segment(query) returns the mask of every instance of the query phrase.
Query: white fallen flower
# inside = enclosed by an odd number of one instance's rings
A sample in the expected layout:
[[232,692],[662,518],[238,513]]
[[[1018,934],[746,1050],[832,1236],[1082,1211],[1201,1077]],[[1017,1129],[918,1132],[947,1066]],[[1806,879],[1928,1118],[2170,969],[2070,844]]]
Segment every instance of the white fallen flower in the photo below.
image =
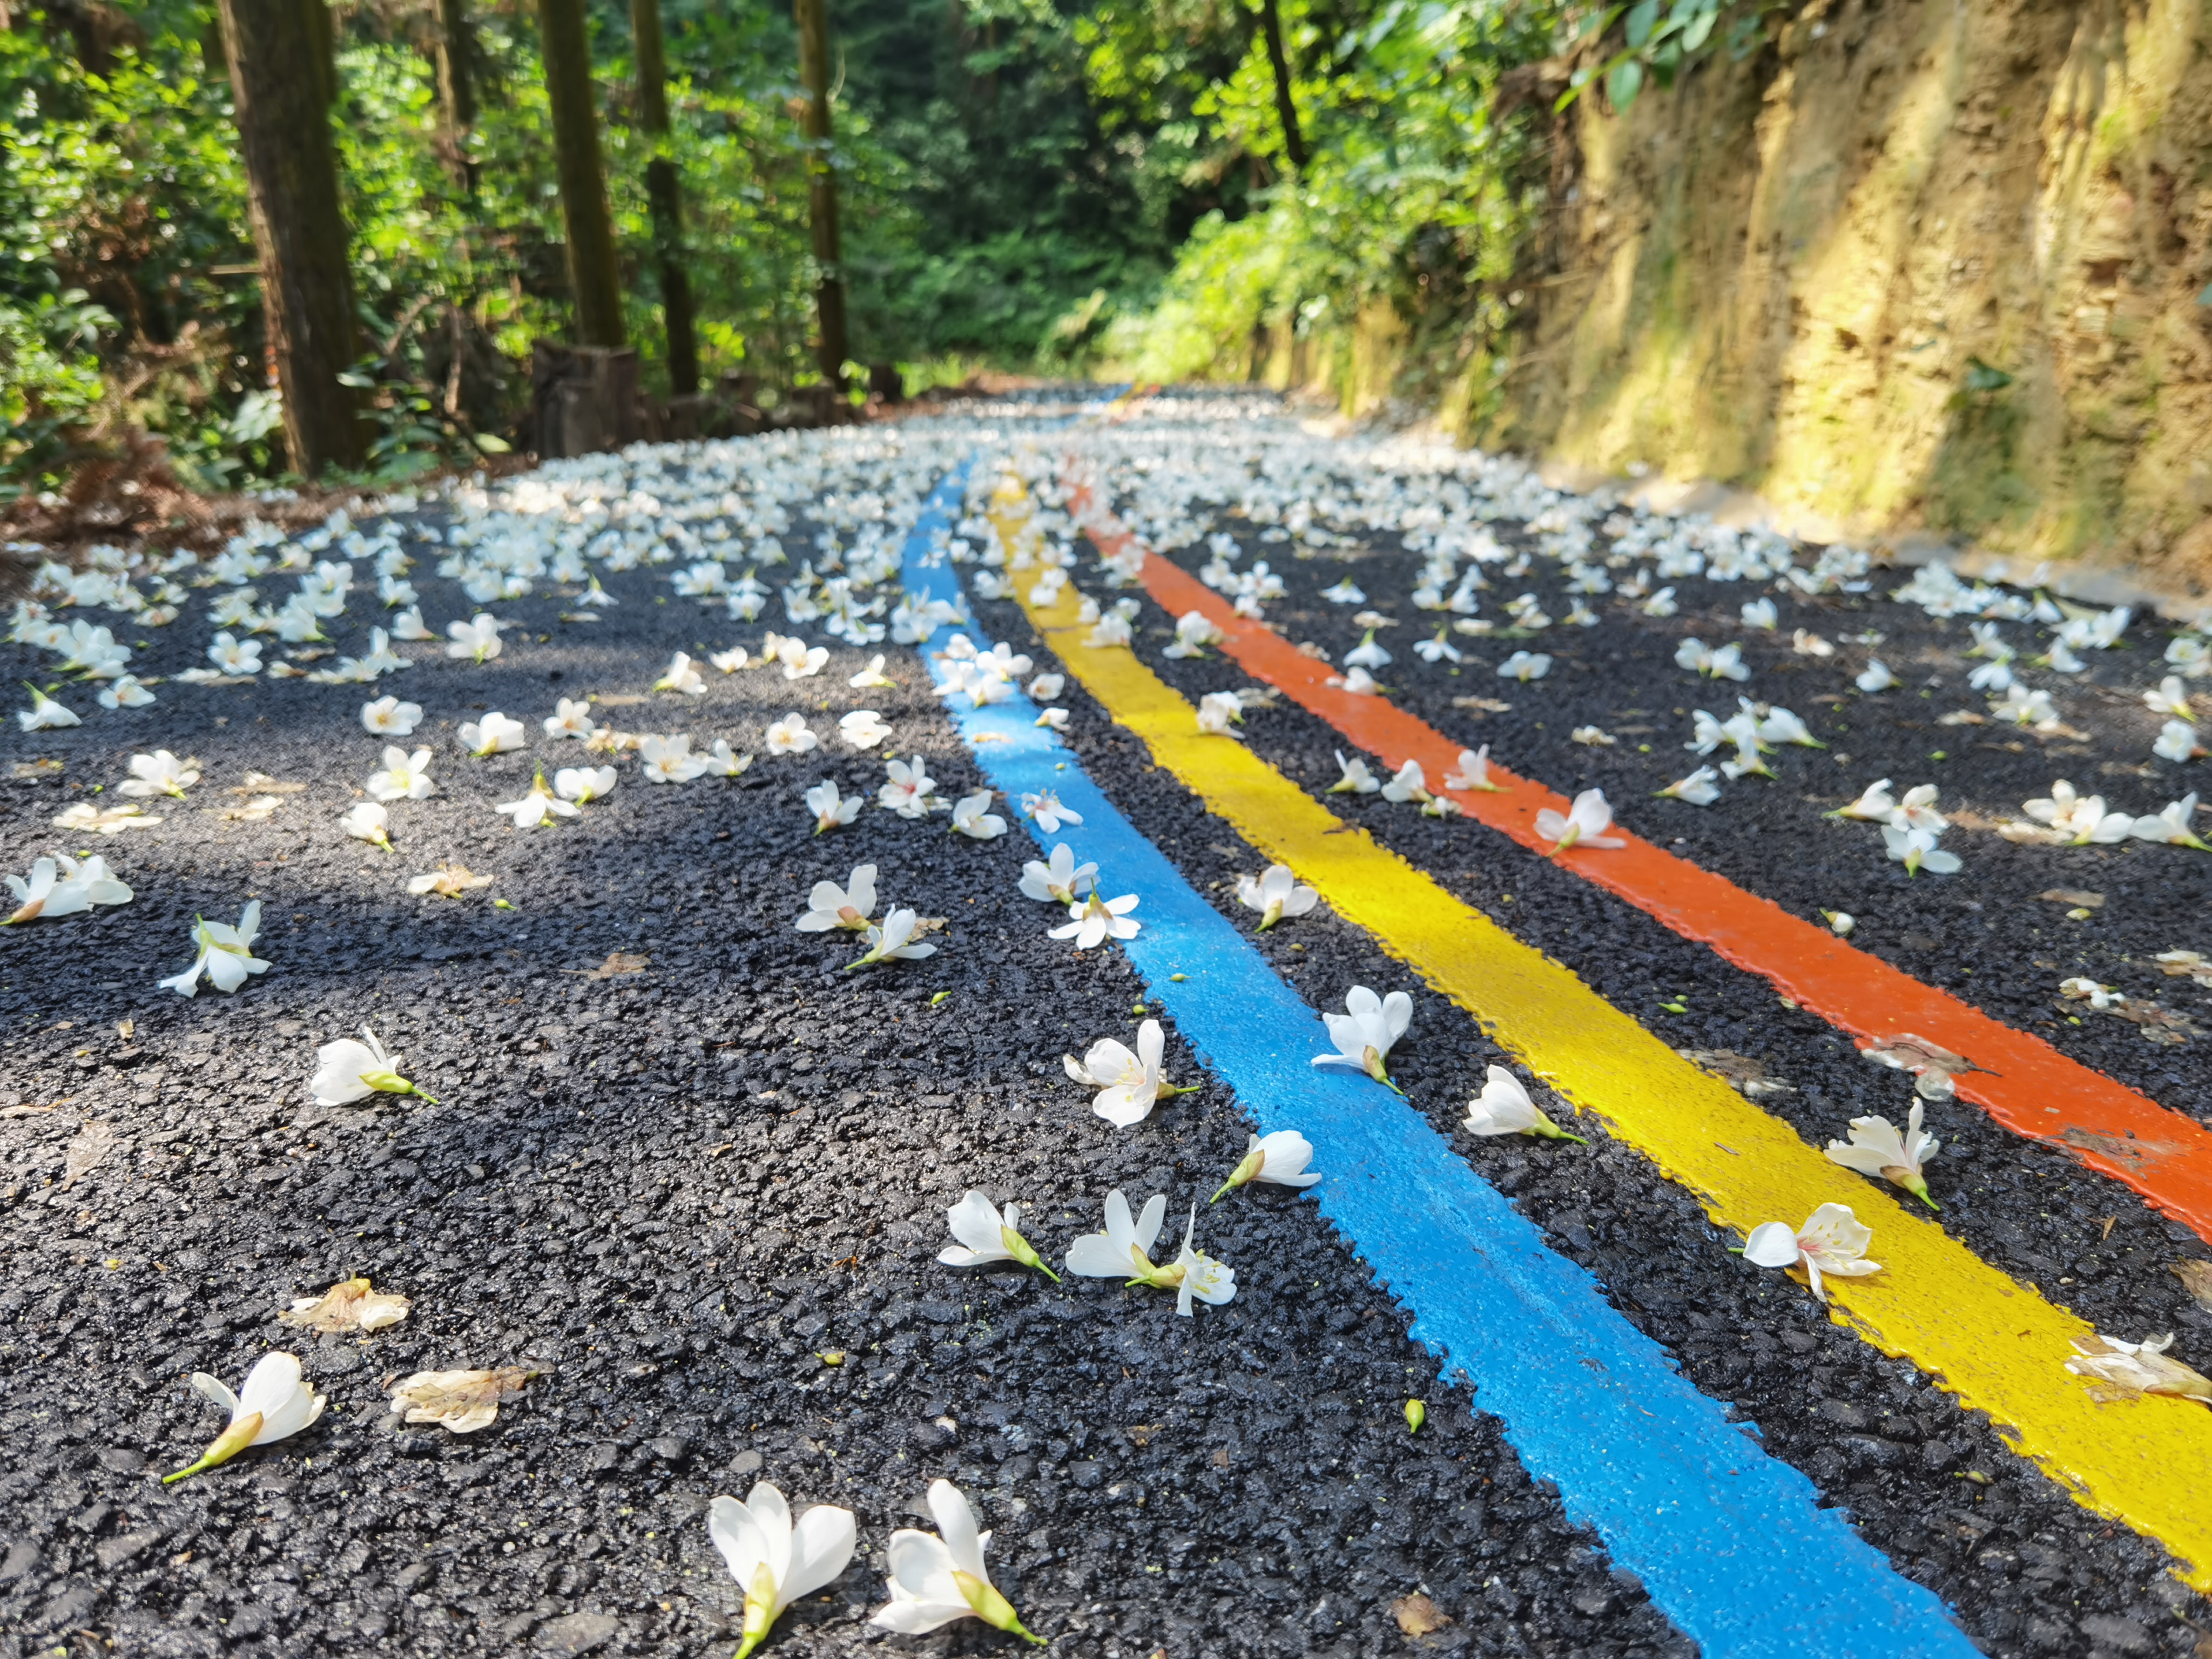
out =
[[2154,714],[2189,720],[2193,719],[2194,710],[2188,693],[2179,675],[2167,675],[2157,689],[2142,693],[2143,704]]
[[1154,1270],[1149,1255],[1163,1225],[1168,1200],[1164,1194],[1153,1195],[1133,1221],[1124,1193],[1119,1188],[1109,1192],[1103,1205],[1103,1231],[1080,1237],[1070,1245],[1064,1261],[1068,1272],[1081,1277],[1147,1279]]
[[373,734],[402,737],[410,735],[422,720],[423,712],[420,705],[402,701],[394,696],[387,696],[362,704],[360,719],[364,728]]
[[764,744],[770,755],[801,754],[811,751],[818,746],[819,739],[809,728],[805,718],[797,712],[791,712],[765,727]]
[[2107,811],[2101,796],[2081,796],[2067,780],[2056,780],[2048,797],[2027,801],[2022,808],[2032,819],[2049,827],[2054,839],[2069,845],[2114,844],[2131,838],[2136,821],[2131,814]]
[[1236,891],[1240,903],[1261,914],[1260,931],[1270,930],[1282,919],[1304,915],[1314,909],[1321,896],[1314,888],[1298,884],[1289,866],[1280,864],[1271,865],[1256,878],[1246,873],[1238,875]]
[[1890,778],[1882,778],[1868,786],[1856,800],[1830,812],[1826,816],[1887,823],[1898,808],[1898,803],[1889,792]]
[[1070,711],[1063,708],[1048,707],[1041,709],[1034,723],[1036,726],[1048,728],[1055,732],[1065,731],[1071,719]]
[[1343,676],[1329,676],[1325,683],[1329,686],[1358,696],[1380,696],[1383,689],[1364,666],[1353,666]]
[[290,1308],[277,1314],[278,1322],[327,1334],[373,1333],[395,1326],[407,1318],[411,1311],[410,1299],[395,1293],[376,1291],[368,1277],[356,1277],[337,1282],[319,1296],[295,1298]]
[[813,933],[838,928],[865,933],[872,926],[869,918],[876,905],[877,865],[867,864],[854,867],[844,889],[828,880],[817,883],[809,895],[809,908],[794,924],[798,931]]
[[951,830],[977,840],[994,839],[1007,833],[1008,825],[1004,817],[988,811],[994,798],[992,792],[988,789],[959,799],[953,805],[951,824]]
[[1740,608],[1741,618],[1747,627],[1772,631],[1778,626],[1778,611],[1773,600],[1763,598],[1742,604]]
[[1823,637],[1800,628],[1793,632],[1793,650],[1797,653],[1820,659],[1834,655],[1835,647]]
[[1246,1154],[1209,1200],[1211,1204],[1229,1192],[1256,1182],[1302,1189],[1319,1182],[1322,1175],[1309,1170],[1315,1150],[1303,1134],[1292,1130],[1279,1130],[1264,1136],[1249,1134]]
[[1887,859],[1905,864],[1909,878],[1924,868],[1935,873],[1954,873],[1962,866],[1960,857],[1938,847],[1936,831],[1925,829],[1906,829],[1893,823],[1882,826]]
[[1828,745],[1814,736],[1802,718],[1786,708],[1773,707],[1758,724],[1757,735],[1762,741],[1770,744],[1784,743],[1825,750]]
[[1028,860],[1018,884],[1021,893],[1034,900],[1070,906],[1076,904],[1085,892],[1094,885],[1097,866],[1089,861],[1078,865],[1071,849],[1063,842],[1052,848],[1048,861]]
[[410,754],[397,747],[388,747],[383,751],[384,769],[371,775],[366,783],[366,790],[377,802],[427,799],[436,787],[428,770],[433,757],[429,748],[418,748]]
[[1175,641],[1164,648],[1163,654],[1172,659],[1201,658],[1210,656],[1209,647],[1220,643],[1226,638],[1225,632],[1198,610],[1192,610],[1181,616],[1175,623]]
[[103,858],[94,854],[80,862],[64,854],[56,854],[34,860],[28,879],[9,874],[4,879],[17,904],[12,913],[0,921],[0,926],[9,926],[40,919],[52,919],[88,911],[95,906],[127,904],[134,896],[132,890],[113,876]]
[[361,1041],[345,1037],[319,1047],[310,1087],[316,1103],[327,1106],[347,1104],[380,1092],[416,1097],[433,1105],[441,1103],[399,1073],[399,1058],[386,1052],[370,1028],[363,1026]]
[[103,708],[112,710],[152,705],[157,701],[153,691],[134,674],[125,673],[102,687],[96,695],[96,699]]
[[1551,808],[1541,809],[1535,817],[1534,828],[1538,836],[1554,843],[1547,854],[1547,857],[1577,846],[1611,848],[1624,848],[1626,841],[1603,833],[1612,825],[1612,811],[1600,787],[1580,792],[1571,803],[1570,811],[1564,815]]
[[1655,796],[1672,798],[1696,806],[1708,806],[1719,798],[1722,793],[1716,781],[1717,775],[1712,766],[1700,766],[1691,774],[1655,792]]
[[80,717],[58,701],[49,696],[39,688],[25,683],[33,700],[31,708],[16,712],[20,729],[27,732],[44,728],[63,728],[81,725]]
[[262,644],[258,641],[240,641],[231,632],[218,632],[211,641],[207,655],[220,676],[251,678],[262,671]]
[[1093,1112],[1117,1127],[1128,1127],[1147,1117],[1157,1101],[1195,1090],[1196,1085],[1174,1085],[1164,1079],[1162,1066],[1164,1047],[1164,1031],[1157,1019],[1146,1018],[1140,1025],[1134,1052],[1115,1039],[1103,1037],[1094,1042],[1079,1062],[1072,1054],[1063,1054],[1064,1069],[1072,1081],[1102,1091],[1093,1100]]
[[707,757],[692,754],[688,733],[670,735],[647,735],[638,744],[641,779],[648,783],[675,784],[688,782],[708,774],[711,763]]
[[1340,750],[1334,756],[1341,774],[1339,781],[1327,787],[1327,793],[1355,793],[1364,794],[1376,793],[1382,787],[1382,781],[1374,775],[1364,757],[1356,755],[1348,760]]
[[1059,697],[1064,689],[1066,682],[1066,676],[1057,673],[1046,673],[1035,676],[1027,687],[1029,696],[1035,701],[1041,703],[1050,702]]
[[219,1379],[202,1371],[191,1374],[192,1389],[230,1413],[229,1425],[194,1464],[162,1477],[163,1485],[216,1468],[247,1448],[283,1440],[313,1425],[321,1415],[327,1401],[302,1381],[299,1359],[288,1352],[264,1354],[250,1370],[241,1390],[234,1395]]
[[542,767],[536,769],[532,787],[526,794],[514,801],[498,804],[495,810],[509,817],[517,830],[526,830],[550,823],[555,817],[573,817],[579,814],[575,805],[556,795],[547,783]]
[[2127,1005],[2128,998],[2114,988],[2083,976],[2073,976],[2062,981],[2058,988],[2060,994],[2069,1000],[2086,1002],[2092,1010],[2100,1012]]
[[2196,728],[2191,722],[2178,718],[2165,721],[2153,746],[2153,753],[2156,757],[2176,763],[2187,762],[2201,752]]
[[125,801],[107,809],[95,809],[88,801],[77,801],[50,821],[54,827],[94,832],[106,836],[119,834],[132,829],[156,827],[163,822],[161,816],[147,813],[136,801]]
[[704,696],[707,689],[705,683],[688,653],[680,651],[676,653],[661,677],[653,683],[652,689],[656,691],[668,691],[692,696]]
[[1856,917],[1847,912],[1824,909],[1820,913],[1830,927],[1832,933],[1838,937],[1848,937],[1856,930]]
[[1899,828],[1941,832],[1949,828],[1949,820],[1935,807],[1939,793],[1939,786],[1926,784],[1911,787],[1900,799],[1887,817],[1887,823]]
[[1048,931],[1048,938],[1074,939],[1076,950],[1091,949],[1108,939],[1126,939],[1135,936],[1142,926],[1128,914],[1139,906],[1139,896],[1128,895],[1106,901],[1095,884],[1086,898],[1068,907],[1070,923]]
[[571,738],[588,742],[596,729],[592,706],[587,700],[564,697],[557,700],[556,714],[544,718],[542,723],[544,734],[549,738]]
[[907,820],[925,817],[933,808],[946,804],[933,793],[936,781],[928,775],[925,758],[915,753],[908,763],[894,759],[886,763],[887,781],[878,787],[878,803]]
[[1488,747],[1486,744],[1474,750],[1461,750],[1457,757],[1458,772],[1447,774],[1443,780],[1444,787],[1453,790],[1498,793],[1508,793],[1508,787],[1490,781],[1488,774]]
[[857,1526],[852,1511],[828,1504],[811,1505],[793,1523],[782,1492],[771,1484],[757,1483],[743,1504],[727,1495],[716,1497],[708,1509],[708,1534],[744,1595],[740,1644],[732,1659],[748,1659],[787,1606],[828,1586],[847,1569],[854,1548]]
[[1080,825],[1084,821],[1079,814],[1064,805],[1054,791],[1024,793],[1020,803],[1022,815],[1034,821],[1039,829],[1047,833],[1056,833],[1063,823]]
[[877,653],[872,659],[867,667],[848,678],[848,685],[856,690],[895,688],[896,683],[884,674],[885,658],[883,653]]
[[1525,684],[1545,677],[1552,665],[1553,657],[1545,653],[1532,653],[1525,650],[1516,650],[1497,667],[1496,672],[1498,678],[1511,678]]
[[481,721],[465,723],[458,728],[457,738],[465,750],[479,759],[523,748],[527,741],[526,729],[521,721],[509,717],[498,710],[487,713]]
[[890,910],[880,925],[869,927],[866,933],[866,951],[862,957],[846,965],[846,970],[895,959],[919,959],[934,954],[937,947],[928,942],[916,942],[919,935],[919,918],[912,908]]
[[619,775],[611,764],[595,768],[588,767],[561,769],[555,773],[554,786],[556,792],[562,799],[581,805],[605,797],[617,787]]
[[226,994],[234,993],[250,975],[265,972],[271,964],[252,956],[251,948],[258,936],[261,910],[259,900],[246,902],[235,926],[210,922],[197,917],[191,934],[198,953],[191,965],[181,974],[158,981],[161,986],[186,996],[194,996],[203,972],[215,989]]
[[736,647],[722,652],[710,653],[708,659],[710,665],[725,674],[732,674],[748,666],[751,660],[750,653],[744,647]]
[[1099,617],[1082,643],[1089,648],[1125,647],[1130,645],[1133,636],[1131,623],[1127,618],[1117,613],[1108,613]]
[[340,820],[340,827],[349,836],[370,843],[386,852],[396,851],[389,838],[389,820],[386,808],[377,801],[362,801],[356,804]]
[[957,1267],[985,1266],[999,1261],[1012,1261],[1044,1273],[1057,1284],[1060,1278],[1042,1258],[1019,1231],[1019,1206],[1010,1201],[1002,1212],[981,1191],[972,1190],[946,1212],[948,1227],[957,1243],[941,1250],[936,1259],[942,1264]]
[[2164,806],[2159,813],[2136,817],[2130,831],[2135,838],[2156,843],[2179,845],[2212,852],[2212,846],[2198,836],[2191,827],[2197,807],[2197,794],[2193,792]]
[[1586,1139],[1562,1129],[1534,1103],[1517,1078],[1504,1068],[1492,1064],[1487,1067],[1486,1083],[1478,1096],[1470,1102],[1465,1126],[1470,1133],[1480,1136],[1522,1133],[1547,1139],[1571,1140],[1587,1145]]
[[1202,733],[1234,738],[1237,735],[1231,728],[1243,721],[1243,703],[1234,692],[1212,692],[1203,695],[1196,711],[1196,725]]
[[164,794],[184,799],[186,789],[199,781],[200,774],[191,763],[180,762],[172,751],[163,748],[150,754],[134,754],[128,763],[131,776],[116,787],[117,794],[142,799]]
[[1854,684],[1863,693],[1874,694],[1890,689],[1898,684],[1896,675],[1878,658],[1869,658],[1868,667],[1855,678]]
[[1316,1067],[1342,1066],[1358,1071],[1395,1089],[1385,1066],[1390,1048],[1408,1030],[1413,1010],[1410,994],[1396,990],[1382,998],[1367,987],[1353,985],[1346,994],[1346,1013],[1323,1012],[1323,1023],[1338,1053],[1315,1057],[1310,1063]]
[[926,1633],[961,1619],[974,1618],[1041,1646],[1044,1641],[1024,1628],[1012,1607],[991,1583],[983,1555],[992,1534],[978,1531],[969,1504],[957,1488],[941,1478],[930,1485],[927,1500],[939,1527],[938,1535],[903,1528],[892,1532],[886,1553],[888,1604],[876,1611],[870,1622],[877,1627],[910,1636]]
[[[468,622],[455,621],[447,626],[448,642],[445,654],[451,659],[468,658],[479,664],[499,656],[503,647],[499,635],[505,623],[489,615],[479,612]],[[400,638],[413,637],[395,627],[392,632]]]
[[842,716],[839,721],[840,737],[855,750],[878,747],[891,737],[893,728],[882,720],[878,711],[872,709],[856,709]]
[[1571,741],[1584,746],[1600,747],[1616,746],[1619,739],[1593,724],[1573,728],[1570,735]]
[[831,829],[850,824],[856,819],[864,805],[863,798],[857,795],[844,798],[835,781],[824,779],[805,793],[805,803],[815,817],[815,834],[819,835]]
[[2097,1334],[2071,1339],[2077,1356],[2064,1362],[2068,1371],[2105,1385],[2092,1391],[2092,1397],[2103,1403],[2153,1395],[2189,1399],[2212,1405],[2212,1380],[2166,1354],[2175,1338],[2172,1333],[2133,1343]]
[[1931,1209],[1939,1208],[1929,1192],[1923,1169],[1937,1153],[1941,1142],[1923,1131],[1923,1107],[1917,1099],[1911,1107],[1907,1127],[1902,1134],[1886,1118],[1873,1115],[1850,1120],[1850,1142],[1831,1140],[1825,1148],[1826,1156],[1836,1164],[1888,1182],[1917,1197]]
[[1748,1235],[1742,1254],[1746,1261],[1759,1266],[1784,1269],[1802,1265],[1808,1272],[1809,1286],[1817,1300],[1826,1303],[1823,1276],[1862,1277],[1881,1270],[1880,1264],[1865,1259],[1864,1253],[1871,1240],[1871,1231],[1856,1218],[1850,1206],[1832,1202],[1820,1205],[1800,1229],[1777,1221],[1759,1224]]

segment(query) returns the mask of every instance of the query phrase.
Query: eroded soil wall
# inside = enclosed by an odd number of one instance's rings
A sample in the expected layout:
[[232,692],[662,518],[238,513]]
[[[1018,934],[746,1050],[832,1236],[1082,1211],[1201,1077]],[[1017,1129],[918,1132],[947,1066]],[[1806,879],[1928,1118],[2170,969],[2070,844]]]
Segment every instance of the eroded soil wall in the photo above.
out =
[[2042,556],[2104,556],[2196,576],[2212,569],[2212,0],[2035,5],[1998,0],[1845,0],[1803,11],[1762,57],[1735,64],[1722,55],[1620,117],[1585,101],[1564,118],[1541,260],[1521,301],[1531,319],[1482,437],[1613,472],[1639,462],[1674,477],[1717,478],[1757,490],[1796,517],[1859,537],[1924,530]]

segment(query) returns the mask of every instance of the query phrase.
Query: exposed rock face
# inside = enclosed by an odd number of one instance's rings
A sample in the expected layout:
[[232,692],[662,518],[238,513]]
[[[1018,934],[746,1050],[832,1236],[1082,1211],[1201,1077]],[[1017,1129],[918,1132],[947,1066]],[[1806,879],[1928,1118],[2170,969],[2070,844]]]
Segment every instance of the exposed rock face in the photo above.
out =
[[2203,0],[2032,5],[2012,0],[1815,1],[1782,30],[1777,46],[1739,64],[1720,52],[1668,91],[1649,90],[1625,119],[1585,100],[1562,120],[1541,256],[1520,302],[1528,319],[1502,398],[1474,410],[1479,438],[1616,472],[1639,462],[1674,477],[1711,477],[1759,491],[1788,512],[1855,536],[1926,529],[2035,556],[2116,556],[2173,575],[2212,573],[2212,6]]

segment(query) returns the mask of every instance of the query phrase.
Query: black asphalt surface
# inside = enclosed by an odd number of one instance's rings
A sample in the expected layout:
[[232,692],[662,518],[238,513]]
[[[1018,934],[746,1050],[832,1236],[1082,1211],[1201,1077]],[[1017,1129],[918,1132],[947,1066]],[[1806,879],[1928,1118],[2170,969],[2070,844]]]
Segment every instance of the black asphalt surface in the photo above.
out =
[[[703,1510],[759,1480],[856,1511],[863,1552],[826,1595],[791,1609],[769,1653],[1010,1652],[1018,1644],[970,1622],[918,1641],[866,1627],[889,1530],[917,1520],[927,1481],[956,1480],[994,1530],[998,1584],[1054,1652],[1595,1655],[1687,1651],[1628,1577],[1532,1485],[1480,1407],[1405,1337],[1402,1316],[1295,1194],[1258,1187],[1206,1208],[1246,1129],[1211,1081],[1128,1132],[1093,1116],[1060,1056],[1105,1035],[1132,1040],[1139,987],[1110,949],[1076,955],[1016,887],[1028,839],[986,843],[876,807],[878,754],[855,756],[833,733],[838,714],[872,707],[942,795],[980,786],[911,650],[832,648],[818,678],[714,672],[700,698],[650,694],[668,656],[787,631],[780,605],[744,625],[667,595],[665,568],[603,577],[621,604],[599,623],[568,623],[574,590],[489,607],[520,626],[481,666],[402,645],[419,659],[375,686],[161,687],[159,706],[9,738],[11,757],[59,762],[0,782],[0,854],[20,874],[42,852],[95,848],[137,890],[131,905],[0,933],[0,1654],[720,1653],[736,1640],[741,1589],[706,1534]],[[1790,628],[1876,629],[1930,653],[1965,634],[1874,597],[1784,613],[1775,647],[1753,644],[1751,692],[1853,727],[1849,763],[1784,750],[1779,784],[1741,784],[1704,812],[1644,793],[1696,763],[1675,748],[1701,704],[1729,714],[1671,661],[1680,635],[1760,591],[1678,581],[1681,614],[1544,635],[1568,661],[1528,688],[1468,665],[1457,680],[1411,656],[1411,606],[1384,679],[1446,731],[1553,785],[1600,784],[1639,830],[1799,911],[1839,904],[1862,917],[1864,941],[2069,1052],[2194,1112],[2203,1098],[2202,1041],[2154,1048],[2134,1026],[2053,1006],[2069,972],[2185,1007],[2204,994],[2147,960],[2199,893],[2195,859],[2179,848],[2022,849],[1954,830],[1966,871],[1920,878],[1882,862],[1879,833],[1817,815],[1883,773],[2007,816],[2055,775],[2033,738],[1908,726],[1943,692],[1835,713],[1775,689]],[[1498,1057],[1474,1025],[1325,908],[1262,939],[1310,1000],[1333,1006],[1354,982],[1414,994],[1413,1030],[1392,1071],[1438,1128],[1992,1653],[2188,1653],[2211,1615],[2152,1544],[2100,1522],[1908,1367],[1831,1326],[1801,1289],[1733,1259],[1687,1197],[1624,1148],[1471,1140],[1457,1129],[1485,1065]],[[1486,830],[1380,800],[1330,800],[1682,1048],[1729,1048],[1797,1087],[1763,1103],[1816,1139],[1868,1110],[1902,1116],[1897,1079],[1770,988]],[[2166,1264],[2202,1243],[2068,1158],[2024,1146],[1960,1104],[1932,1108],[1944,1224],[1984,1256],[2120,1335],[2175,1328],[2179,1354],[2212,1357],[2212,1332]],[[1170,1296],[1072,1278],[939,1267],[944,1209],[972,1186],[1024,1206],[1024,1231],[1055,1265],[1112,1187],[1197,1201],[1199,1243],[1237,1270],[1237,1299],[1176,1318]],[[599,694],[599,719],[633,732],[686,731],[759,757],[743,778],[655,787],[633,762],[605,800],[551,829],[517,832],[492,808],[583,747],[537,736],[557,697]],[[1241,923],[1225,882],[1261,863],[1070,684],[1068,739],[1109,796]],[[184,1466],[222,1426],[184,1381],[204,1369],[234,1384],[271,1348],[297,1352],[330,1401],[321,1422],[283,1443],[164,1489],[155,1476]],[[849,936],[793,929],[812,883],[872,861],[890,902],[947,918],[938,955],[848,974]],[[344,837],[336,822],[379,761],[356,716],[387,690],[422,704],[441,792],[393,808],[390,855]],[[404,1426],[382,1385],[416,1370],[520,1364],[543,1370],[490,1428],[469,1437]],[[1358,636],[1314,593],[1355,567],[1379,610],[1419,561],[1364,532],[1358,565],[1268,553],[1292,593],[1270,620],[1340,653]],[[48,825],[166,745],[203,765],[161,828],[88,841]],[[308,1100],[315,1047],[369,1024],[441,1105],[386,1096],[323,1109]],[[155,988],[185,965],[195,915],[228,921],[251,896],[271,969],[232,998]],[[414,1299],[412,1316],[367,1339],[305,1336],[274,1319],[352,1273]],[[910,428],[922,486],[969,442],[1018,436],[1046,412],[1016,404]],[[1255,750],[1319,787],[1341,744],[1287,705],[1249,718]],[[529,751],[477,761],[451,727],[502,709],[530,727]],[[801,793],[824,775],[871,799],[859,823],[817,838]],[[1218,662],[1165,662],[1149,607],[1139,648],[1192,694],[1248,682]],[[250,770],[301,785],[265,823],[224,821]],[[497,878],[457,901],[404,892],[407,877],[453,860]],[[211,631],[196,608],[132,665],[172,674]],[[1656,735],[1583,749],[1566,730],[1659,709]],[[807,713],[823,750],[772,757],[766,724]],[[428,571],[413,575],[434,627],[476,608]],[[980,605],[987,636],[1033,648],[1016,606]],[[2033,896],[2054,884],[2108,901],[2087,924]],[[2171,795],[2147,779],[2107,791],[2154,811]],[[848,685],[878,650],[897,689]],[[621,951],[649,957],[641,972],[585,975]],[[15,678],[51,659],[0,645]],[[1474,720],[1454,694],[1515,707]],[[1202,1080],[1173,1036],[1168,1074]],[[1409,1435],[1407,1398],[1425,1399],[1426,1425]]]

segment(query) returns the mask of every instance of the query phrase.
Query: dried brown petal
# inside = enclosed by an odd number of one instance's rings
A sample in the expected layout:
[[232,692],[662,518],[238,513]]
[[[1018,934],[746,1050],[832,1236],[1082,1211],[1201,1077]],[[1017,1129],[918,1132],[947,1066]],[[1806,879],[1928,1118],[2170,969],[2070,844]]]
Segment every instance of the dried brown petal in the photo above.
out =
[[2067,888],[2055,888],[2043,892],[2038,897],[2045,901],[2094,909],[2102,908],[2106,901],[2106,896],[2099,892]]
[[604,980],[616,976],[642,973],[650,963],[651,957],[644,955],[616,951],[609,954],[599,967],[586,970],[562,970],[567,973],[594,980]]
[[59,1189],[65,1191],[99,1165],[114,1146],[116,1137],[112,1124],[104,1120],[84,1122],[66,1148],[64,1170]]
[[440,1423],[456,1434],[473,1432],[493,1423],[501,1401],[519,1393],[527,1382],[544,1373],[535,1370],[502,1368],[490,1370],[470,1370],[415,1373],[393,1389],[392,1408],[409,1423]]
[[1428,1595],[1416,1593],[1401,1598],[1389,1604],[1389,1609],[1403,1634],[1411,1638],[1430,1635],[1453,1622]]
[[1756,1099],[1795,1091],[1794,1085],[1771,1075],[1764,1062],[1729,1049],[1682,1049],[1676,1051],[1696,1065],[1719,1076],[1747,1097]]
[[1916,1091],[1923,1099],[1936,1100],[1953,1097],[1954,1076],[1978,1069],[1968,1060],[1913,1033],[1905,1033],[1878,1041],[1861,1051],[1865,1057],[1879,1064],[1912,1073],[1916,1078]]
[[2180,1280],[2191,1297],[2203,1307],[2212,1310],[2212,1262],[2194,1259],[2185,1259],[2170,1264],[2170,1269]]
[[368,1277],[357,1277],[338,1283],[319,1297],[296,1299],[291,1309],[278,1315],[280,1322],[319,1332],[337,1333],[353,1331],[374,1332],[397,1323],[407,1317],[412,1305],[407,1297],[374,1291]]

